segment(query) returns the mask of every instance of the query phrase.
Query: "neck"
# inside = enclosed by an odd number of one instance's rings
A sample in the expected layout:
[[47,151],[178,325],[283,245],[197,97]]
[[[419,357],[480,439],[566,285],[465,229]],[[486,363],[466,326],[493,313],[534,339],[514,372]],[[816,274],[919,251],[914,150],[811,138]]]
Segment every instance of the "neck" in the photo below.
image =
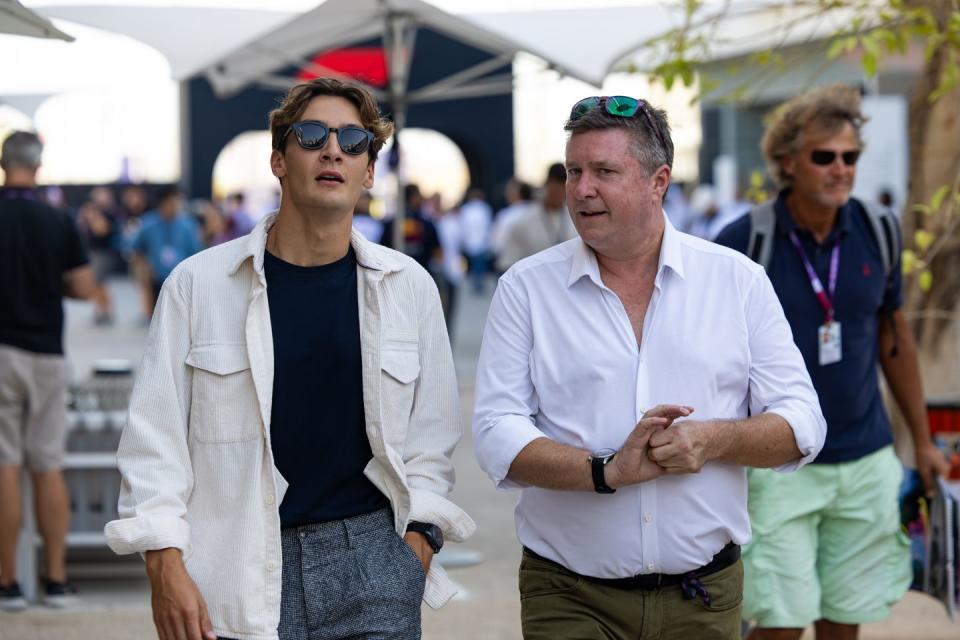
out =
[[293,206],[287,207],[281,206],[276,222],[269,232],[266,249],[275,256],[286,262],[300,266],[322,266],[343,258],[348,252],[351,233],[351,212],[342,213],[332,216],[328,213],[315,215],[305,214]]
[[658,268],[664,232],[664,225],[662,217],[657,219],[654,228],[648,233],[642,235],[639,241],[633,243],[629,250],[622,253],[609,252],[604,254],[595,251],[602,275],[610,275],[619,279],[643,279],[655,275]]
[[3,186],[9,188],[31,189],[36,188],[36,184],[35,173],[9,169],[6,173]]
[[821,205],[804,198],[802,194],[796,190],[792,190],[787,196],[786,201],[789,213],[797,226],[810,232],[819,243],[827,237],[834,226],[838,213],[838,209]]

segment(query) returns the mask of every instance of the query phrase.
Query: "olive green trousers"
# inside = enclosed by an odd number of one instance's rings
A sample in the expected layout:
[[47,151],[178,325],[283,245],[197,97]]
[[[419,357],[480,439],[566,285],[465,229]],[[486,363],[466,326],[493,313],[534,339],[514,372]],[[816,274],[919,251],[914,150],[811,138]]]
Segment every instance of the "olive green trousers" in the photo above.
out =
[[679,585],[650,590],[629,590],[593,582],[554,563],[530,556],[524,553],[519,572],[522,633],[525,640],[739,640],[743,586],[743,566],[741,560],[722,570],[699,579],[710,596],[709,606],[700,596],[685,600]]

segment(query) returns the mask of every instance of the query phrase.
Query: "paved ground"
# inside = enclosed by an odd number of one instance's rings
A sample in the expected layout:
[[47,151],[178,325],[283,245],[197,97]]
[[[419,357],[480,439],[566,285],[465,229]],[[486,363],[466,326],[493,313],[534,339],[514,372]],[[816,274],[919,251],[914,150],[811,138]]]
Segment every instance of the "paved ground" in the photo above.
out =
[[[480,553],[481,563],[450,570],[452,576],[461,586],[461,595],[441,611],[424,610],[424,639],[519,640],[519,607],[516,584],[519,549],[514,533],[512,513],[515,495],[495,491],[474,460],[468,435],[454,457],[459,480],[453,497],[478,522],[478,533],[465,545],[452,545],[442,554],[452,560],[468,560]],[[38,606],[19,614],[0,614],[0,640],[119,640],[155,638],[149,611],[149,594],[139,559],[115,560],[102,554],[76,556],[70,570],[84,597],[81,605],[69,612],[51,611]],[[147,332],[138,323],[135,294],[127,282],[119,282],[113,287],[118,304],[117,325],[108,329],[91,327],[92,314],[86,306],[70,304],[67,347],[76,377],[84,377],[96,359],[107,357],[137,360]],[[869,640],[957,640],[960,636],[960,623],[950,624],[942,606],[926,596],[911,593],[897,606],[890,620],[863,628],[862,638]],[[475,297],[464,290],[455,333],[455,350],[467,435],[469,414],[472,407],[475,366],[488,297]]]

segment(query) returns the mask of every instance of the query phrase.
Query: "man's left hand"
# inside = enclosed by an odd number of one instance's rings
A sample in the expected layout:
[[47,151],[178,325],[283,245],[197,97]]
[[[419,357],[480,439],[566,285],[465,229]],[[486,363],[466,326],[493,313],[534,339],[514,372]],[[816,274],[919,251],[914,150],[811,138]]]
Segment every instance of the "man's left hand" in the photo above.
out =
[[429,572],[430,567],[434,553],[427,541],[426,537],[422,534],[414,531],[409,531],[404,535],[403,540],[414,552],[421,562],[425,574]]
[[665,470],[669,474],[698,473],[709,458],[710,446],[715,423],[708,421],[699,421],[688,420],[673,423],[669,428],[655,432],[650,438],[648,456]]
[[947,477],[950,471],[950,464],[942,452],[930,441],[916,447],[916,468],[923,482],[928,498],[936,494],[936,476]]

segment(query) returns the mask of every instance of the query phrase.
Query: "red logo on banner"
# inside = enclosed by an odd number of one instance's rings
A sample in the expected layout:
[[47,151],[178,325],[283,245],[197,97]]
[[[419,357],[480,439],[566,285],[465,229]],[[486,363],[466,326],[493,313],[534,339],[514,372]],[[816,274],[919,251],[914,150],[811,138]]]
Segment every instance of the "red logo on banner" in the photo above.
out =
[[387,71],[384,50],[379,47],[358,47],[343,49],[327,52],[313,56],[311,64],[297,72],[297,79],[304,82],[321,76],[328,75],[332,72],[351,77],[373,87],[384,88],[387,84]]

